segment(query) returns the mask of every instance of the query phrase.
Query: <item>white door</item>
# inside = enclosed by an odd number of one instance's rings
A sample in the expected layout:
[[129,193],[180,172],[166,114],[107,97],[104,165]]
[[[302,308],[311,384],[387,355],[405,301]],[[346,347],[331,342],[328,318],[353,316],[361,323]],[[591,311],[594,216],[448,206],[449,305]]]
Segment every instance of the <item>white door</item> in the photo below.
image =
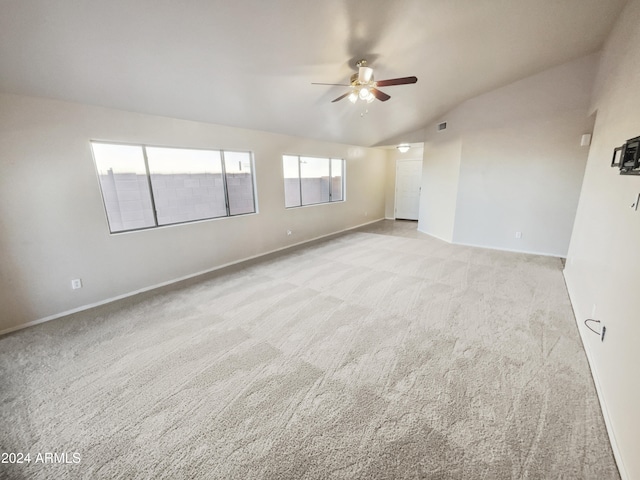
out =
[[395,208],[395,218],[399,219],[418,220],[420,194],[422,171],[422,160],[398,160],[396,167],[396,185]]

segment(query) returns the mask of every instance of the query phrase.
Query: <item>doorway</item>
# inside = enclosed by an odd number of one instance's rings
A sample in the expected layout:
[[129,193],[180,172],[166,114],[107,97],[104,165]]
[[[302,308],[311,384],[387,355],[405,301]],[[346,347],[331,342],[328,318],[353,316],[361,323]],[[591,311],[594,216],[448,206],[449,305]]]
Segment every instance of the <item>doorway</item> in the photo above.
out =
[[422,159],[415,159],[413,160],[398,160],[396,163],[396,182],[395,205],[395,219],[418,220],[422,172]]

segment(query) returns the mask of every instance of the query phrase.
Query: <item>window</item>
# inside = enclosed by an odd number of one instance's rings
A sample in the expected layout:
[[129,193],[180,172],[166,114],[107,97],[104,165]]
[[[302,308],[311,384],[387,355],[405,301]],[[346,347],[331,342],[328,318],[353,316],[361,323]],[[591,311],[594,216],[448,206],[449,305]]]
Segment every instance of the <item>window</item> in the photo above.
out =
[[344,201],[344,160],[338,159],[283,155],[283,166],[285,197],[285,208],[324,203]]
[[143,148],[139,146],[104,144],[97,144],[92,144],[108,221],[112,232],[145,228],[154,226],[155,222],[148,178],[145,164]]
[[249,213],[255,213],[255,206],[251,154],[247,152],[158,147],[91,142],[109,225],[112,233]]

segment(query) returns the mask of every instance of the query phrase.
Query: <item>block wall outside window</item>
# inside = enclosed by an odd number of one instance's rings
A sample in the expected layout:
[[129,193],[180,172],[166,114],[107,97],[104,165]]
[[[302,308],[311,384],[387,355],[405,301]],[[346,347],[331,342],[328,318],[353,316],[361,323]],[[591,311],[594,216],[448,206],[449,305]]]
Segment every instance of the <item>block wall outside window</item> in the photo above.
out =
[[91,142],[110,229],[112,233],[228,216],[255,213],[255,197],[252,167],[252,155],[248,152],[232,152],[217,150],[206,150],[128,145]]
[[344,201],[344,160],[326,158],[283,155],[283,170],[285,194],[285,208],[324,203]]
[[226,203],[222,169],[221,151],[196,150],[169,148],[146,147],[153,195],[157,214],[158,225],[165,225],[219,217],[227,215]]

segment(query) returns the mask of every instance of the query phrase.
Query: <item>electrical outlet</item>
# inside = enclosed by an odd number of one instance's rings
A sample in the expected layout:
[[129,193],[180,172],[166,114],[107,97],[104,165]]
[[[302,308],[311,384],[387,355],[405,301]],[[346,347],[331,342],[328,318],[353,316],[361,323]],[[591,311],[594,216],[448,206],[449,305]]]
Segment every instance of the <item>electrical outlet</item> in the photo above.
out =
[[368,216],[368,212],[366,210],[364,213],[365,218],[366,217]]
[[597,308],[595,302],[593,305],[592,303],[591,318],[595,319],[596,315],[596,312]]
[[292,231],[291,230],[287,230],[287,236],[291,236],[292,235]]
[[517,239],[521,239],[522,237],[522,232],[515,232],[515,238]]
[[75,279],[71,280],[71,286],[73,290],[82,288],[82,280],[80,279]]

